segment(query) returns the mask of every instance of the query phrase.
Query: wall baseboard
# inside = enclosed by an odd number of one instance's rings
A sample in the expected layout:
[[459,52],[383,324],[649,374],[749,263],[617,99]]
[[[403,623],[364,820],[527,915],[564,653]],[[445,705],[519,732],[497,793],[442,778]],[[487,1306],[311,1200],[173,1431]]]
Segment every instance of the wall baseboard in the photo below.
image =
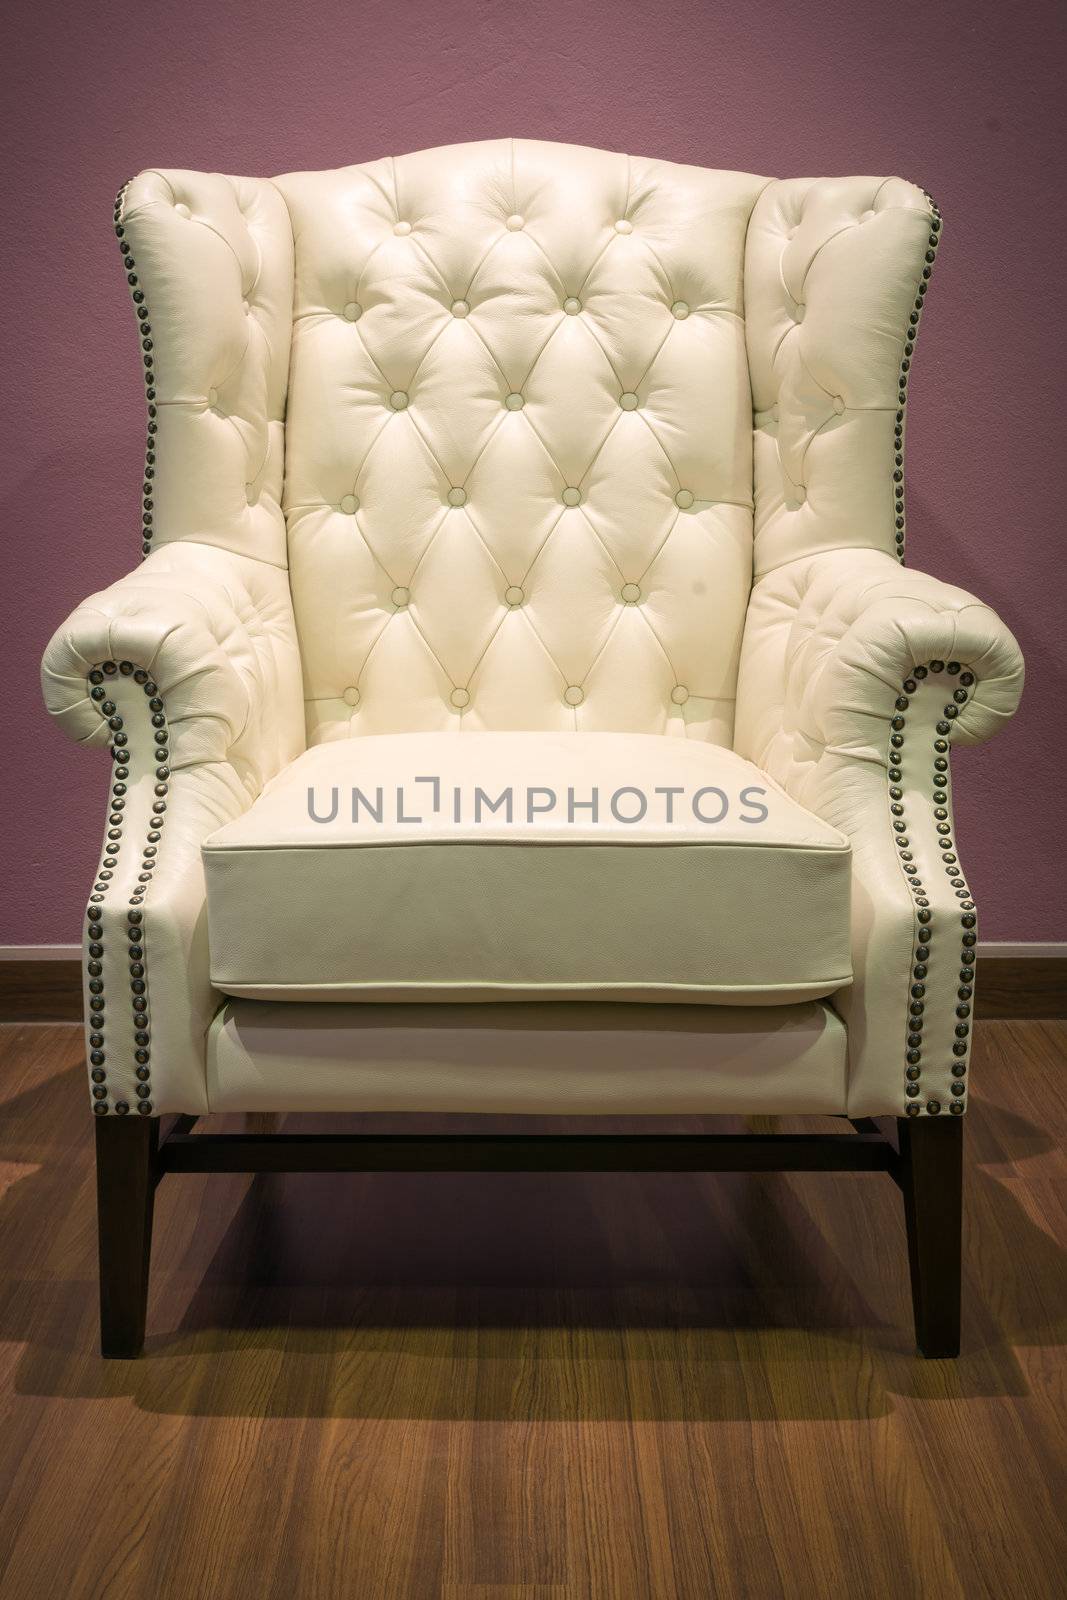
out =
[[[979,956],[976,1013],[978,1019],[1067,1018],[1067,943],[986,942],[978,945]],[[52,946],[0,946],[0,1022],[79,1022],[82,1017],[82,978],[79,948],[72,945]]]

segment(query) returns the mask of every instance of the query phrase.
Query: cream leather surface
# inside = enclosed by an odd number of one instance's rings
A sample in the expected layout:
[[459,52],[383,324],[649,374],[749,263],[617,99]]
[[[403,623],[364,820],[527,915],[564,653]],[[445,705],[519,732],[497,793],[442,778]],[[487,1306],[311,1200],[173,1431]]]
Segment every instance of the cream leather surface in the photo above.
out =
[[833,992],[850,980],[848,840],[802,808],[739,756],[707,743],[647,735],[501,733],[371,736],[314,747],[275,778],[255,806],[205,840],[212,981],[226,993],[270,999],[451,999],[604,997],[768,1004]]
[[845,1029],[830,1007],[816,1003],[777,1007],[769,1011],[701,1006],[612,1005],[596,1003],[420,1006],[280,1004],[235,1000],[223,1005],[210,1029],[207,1050],[207,1098],[211,1111],[411,1111],[539,1114],[838,1113],[845,1111]]
[[138,315],[149,386],[149,431],[142,532],[147,546],[194,539],[286,567],[286,531],[280,505],[283,475],[285,403],[292,322],[293,235],[284,201],[271,181],[174,170],[144,172],[127,185],[116,212],[123,258]]
[[[737,751],[849,845],[853,984],[834,1001],[848,1027],[848,1109],[854,1113],[959,1114],[966,1106],[976,918],[951,829],[950,747],[990,736],[1015,710],[1023,676],[1017,643],[990,610],[954,588],[903,570],[905,400],[941,219],[928,195],[897,178],[767,179],[527,141],[493,141],[272,180],[146,171],[121,191],[114,221],[138,325],[148,406],[140,571],[82,605],[52,639],[43,664],[46,704],[75,741],[113,745],[115,764],[101,865],[86,917],[86,1030],[96,1113],[207,1109],[206,1027],[220,1000],[210,978],[202,843],[225,823],[237,826],[263,789],[310,745],[347,751],[375,735],[656,736],[685,762]],[[754,942],[753,878],[709,901],[707,880],[650,881],[665,843],[634,844],[387,843],[329,853],[353,865],[390,858],[458,861],[461,850],[523,855],[494,899],[556,895],[529,923],[558,936],[522,951],[521,983],[564,962],[559,895],[524,858],[585,851],[567,894],[601,905],[599,926],[585,906],[590,994],[618,964],[622,884],[645,906],[677,899],[672,928],[647,944],[645,968],[709,997],[728,971],[727,928]],[[453,946],[420,882],[417,918],[379,887],[394,948],[417,933],[438,977]],[[508,948],[486,936],[481,945],[500,978]],[[723,862],[735,845],[670,847]],[[601,873],[594,851],[628,865]],[[289,905],[269,916],[280,942]],[[782,929],[764,925],[767,958]],[[245,947],[227,932],[225,960]]]
[[[175,543],[153,554],[136,572],[84,602],[49,644],[43,671],[45,702],[72,739],[102,746],[116,735],[108,723],[121,717],[124,761],[117,761],[101,859],[84,929],[84,980],[90,1065],[98,1055],[110,1104],[205,1110],[204,1036],[220,998],[209,982],[205,893],[200,847],[205,836],[249,806],[264,785],[303,745],[299,663],[286,575],[269,565],[197,543]],[[101,662],[138,666],[138,676],[118,670],[91,686],[87,675]],[[131,1008],[131,983],[144,983],[149,1007],[141,1020]]]
[[877,551],[835,551],[785,565],[756,584],[750,605],[739,679],[737,747],[797,798],[853,841],[852,941],[855,982],[836,1002],[849,1026],[850,1114],[880,1114],[894,1077],[908,1102],[917,1088],[924,1104],[950,1105],[966,1085],[973,1007],[976,911],[961,870],[952,819],[949,752],[952,745],[976,743],[992,735],[1014,711],[1022,689],[1022,660],[1017,643],[995,613],[962,590],[907,570]]
[[294,220],[296,272],[285,495],[293,595],[304,659],[309,738],[450,728],[673,732],[730,744],[739,637],[751,578],[752,480],[749,381],[743,322],[743,253],[750,210],[766,179],[530,141],[498,140],[277,180]]
[[904,553],[902,445],[908,375],[925,293],[941,228],[940,217],[923,191],[897,178],[845,177],[777,181],[764,188],[753,210],[748,232],[745,271],[746,331],[754,416],[755,568],[757,578],[783,562],[833,547],[863,547]]

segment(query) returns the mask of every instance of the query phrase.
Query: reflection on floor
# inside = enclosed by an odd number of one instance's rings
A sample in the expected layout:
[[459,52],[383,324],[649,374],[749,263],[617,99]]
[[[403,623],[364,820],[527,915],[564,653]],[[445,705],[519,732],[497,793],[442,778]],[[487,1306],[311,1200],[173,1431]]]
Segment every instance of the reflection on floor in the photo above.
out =
[[[1039,1597],[1060,1595],[1067,1549],[1055,1530],[1065,1485],[1064,1341],[1067,1334],[1064,1023],[980,1023],[967,1153],[963,1355],[957,1363],[923,1363],[913,1355],[903,1224],[897,1191],[885,1176],[325,1176],[170,1178],[159,1193],[146,1358],[103,1364],[96,1355],[95,1210],[80,1034],[70,1026],[0,1028],[0,1595],[88,1597],[470,1600],[703,1600],[709,1596]],[[348,1121],[390,1129],[396,1118]],[[440,1132],[460,1119],[424,1119]]]

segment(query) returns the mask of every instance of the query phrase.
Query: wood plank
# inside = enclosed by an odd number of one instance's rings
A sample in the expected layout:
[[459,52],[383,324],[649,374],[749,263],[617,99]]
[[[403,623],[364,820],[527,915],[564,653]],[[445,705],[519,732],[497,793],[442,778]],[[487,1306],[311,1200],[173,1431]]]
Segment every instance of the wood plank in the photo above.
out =
[[[475,1173],[172,1177],[158,1191],[148,1353],[139,1363],[102,1362],[97,1355],[92,1120],[86,1115],[79,1029],[27,1026],[0,1029],[0,1592],[4,1600],[97,1599],[317,1600],[336,1594],[407,1600],[706,1600],[877,1594],[881,1600],[1050,1600],[1062,1592],[1067,1446],[1067,1157],[1067,1024],[987,1021],[977,1026],[965,1163],[964,1341],[958,1362],[922,1362],[913,1355],[905,1236],[899,1192],[881,1176],[860,1174]],[[405,1126],[399,1118],[347,1118],[344,1132],[385,1135]],[[422,1133],[472,1131],[473,1119],[422,1118]],[[663,1132],[694,1135],[715,1124],[671,1117]],[[242,1132],[242,1119],[203,1119],[207,1131]],[[803,1131],[801,1119],[768,1119],[768,1131]],[[573,1118],[563,1131],[588,1135],[593,1120]],[[501,1134],[522,1131],[520,1119],[493,1119]]]
[[199,1173],[422,1172],[666,1172],[897,1171],[896,1149],[880,1132],[784,1134],[661,1134],[653,1122],[644,1134],[362,1134],[326,1133],[214,1134],[175,1132],[163,1140],[158,1155],[159,1175]]

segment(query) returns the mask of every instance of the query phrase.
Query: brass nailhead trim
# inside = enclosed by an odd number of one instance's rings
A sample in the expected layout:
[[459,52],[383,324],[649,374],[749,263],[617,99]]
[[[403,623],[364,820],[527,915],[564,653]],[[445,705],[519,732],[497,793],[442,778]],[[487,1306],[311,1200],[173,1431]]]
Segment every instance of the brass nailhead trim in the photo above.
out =
[[963,1114],[974,978],[972,970],[977,940],[975,906],[953,849],[948,812],[949,742],[953,719],[974,692],[975,676],[956,662],[935,660],[915,667],[901,685],[890,724],[891,730],[887,766],[890,808],[898,858],[916,909],[905,1056],[905,1113],[912,1118],[925,1109],[929,1115],[939,1115],[943,1105],[934,1098],[921,1105],[921,1071],[926,985],[931,962],[933,911],[910,846],[901,780],[906,715],[921,681],[945,671],[960,681],[936,726],[932,780],[935,824],[942,864],[960,904],[961,946],[955,1033],[951,1111],[954,1116]]
[[136,265],[123,223],[123,207],[130,182],[119,190],[114,207],[114,226],[123,260],[127,280],[139,324],[139,336],[142,352],[148,416],[144,474],[142,485],[142,554],[146,556],[151,552],[155,513],[154,486],[156,459],[156,438],[158,430],[152,330],[145,298],[135,269]]
[[940,211],[929,192],[923,190],[931,211],[930,226],[924,263],[905,334],[898,383],[897,409],[895,416],[893,464],[894,528],[896,551],[899,560],[903,563],[905,552],[905,513],[903,472],[904,460],[904,437],[908,379],[926,293],[942,231],[942,219]]
[[151,1027],[143,904],[157,864],[158,846],[165,823],[170,776],[169,737],[162,697],[147,671],[125,660],[118,663],[109,660],[96,664],[88,674],[89,695],[111,731],[113,781],[104,851],[86,912],[88,927],[87,967],[90,999],[88,1036],[92,1106],[95,1115],[127,1115],[131,1108],[126,1100],[117,1100],[109,1109],[107,1079],[107,1045],[102,957],[105,953],[102,905],[108,894],[121,849],[130,765],[134,753],[129,746],[124,719],[109,696],[107,680],[117,675],[134,678],[148,698],[148,733],[155,758],[155,784],[140,872],[128,902],[126,932],[138,1114],[151,1115],[150,1054]]

